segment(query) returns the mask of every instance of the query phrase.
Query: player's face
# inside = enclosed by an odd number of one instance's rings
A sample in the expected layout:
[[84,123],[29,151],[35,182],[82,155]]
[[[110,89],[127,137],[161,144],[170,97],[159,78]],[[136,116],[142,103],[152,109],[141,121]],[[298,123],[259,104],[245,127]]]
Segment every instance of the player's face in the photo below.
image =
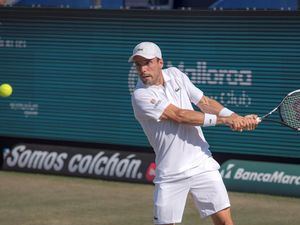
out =
[[142,82],[146,85],[163,85],[163,79],[162,72],[163,64],[163,60],[157,58],[151,59],[146,59],[140,56],[135,56],[134,58],[134,62],[136,66],[136,69]]

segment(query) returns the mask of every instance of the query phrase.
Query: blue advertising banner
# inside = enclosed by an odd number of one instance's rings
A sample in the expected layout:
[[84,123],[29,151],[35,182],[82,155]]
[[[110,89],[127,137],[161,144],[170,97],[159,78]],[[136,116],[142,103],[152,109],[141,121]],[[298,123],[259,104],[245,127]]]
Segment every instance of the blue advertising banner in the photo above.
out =
[[[162,48],[165,67],[175,66],[187,74],[193,83],[207,95],[214,98],[230,109],[243,115],[251,113],[262,115],[273,109],[287,93],[300,87],[300,14],[296,12],[221,12],[179,11],[107,10],[36,9],[25,9],[1,8],[0,13],[0,83],[10,83],[15,90],[11,98],[0,98],[0,112],[1,122],[0,137],[18,137],[59,141],[72,141],[145,147],[150,148],[149,144],[140,126],[134,118],[130,100],[137,78],[134,66],[127,62],[134,46],[141,41],[154,41]],[[226,127],[216,127],[204,128],[204,132],[213,152],[219,152],[300,158],[300,141],[299,134],[281,126],[272,124],[263,124],[254,132],[235,133]]]

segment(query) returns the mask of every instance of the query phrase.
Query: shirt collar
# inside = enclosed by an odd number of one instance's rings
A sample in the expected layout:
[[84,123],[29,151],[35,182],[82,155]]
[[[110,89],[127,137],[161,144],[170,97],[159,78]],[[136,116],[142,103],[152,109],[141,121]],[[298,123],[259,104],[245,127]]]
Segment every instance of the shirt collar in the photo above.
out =
[[164,71],[166,70],[162,70],[162,71],[164,82],[168,82],[171,78],[169,74]]

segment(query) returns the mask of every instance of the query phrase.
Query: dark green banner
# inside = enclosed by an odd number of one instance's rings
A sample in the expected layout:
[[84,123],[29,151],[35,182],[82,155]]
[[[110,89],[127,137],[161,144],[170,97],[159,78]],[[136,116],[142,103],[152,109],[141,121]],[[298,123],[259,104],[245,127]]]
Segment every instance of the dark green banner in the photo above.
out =
[[[206,95],[214,98],[232,110],[243,114],[256,113],[260,115],[267,113],[278,104],[282,97],[300,86],[300,16],[294,12],[222,12],[152,11],[44,9],[4,9],[0,10],[0,83],[10,83],[14,89],[13,97],[0,99],[0,109],[1,123],[0,136],[18,137],[124,145],[143,147],[150,147],[141,128],[134,118],[129,97],[138,79],[133,66],[128,64],[127,60],[136,44],[142,41],[154,41],[161,47],[166,67],[174,65],[187,74],[190,78]],[[279,125],[263,124],[254,132],[234,133],[226,127],[205,128],[204,132],[213,152],[223,152],[300,158],[300,135]]]
[[254,192],[272,194],[292,196],[296,196],[300,197],[300,165],[296,165],[276,163],[269,163],[253,161],[233,160],[229,160],[222,165],[220,170],[227,188],[230,190],[235,191]]

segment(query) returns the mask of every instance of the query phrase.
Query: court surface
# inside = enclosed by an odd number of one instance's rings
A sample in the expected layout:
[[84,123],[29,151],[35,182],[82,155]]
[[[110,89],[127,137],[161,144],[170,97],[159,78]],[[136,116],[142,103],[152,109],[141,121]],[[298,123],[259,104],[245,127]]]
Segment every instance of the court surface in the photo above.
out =
[[[104,181],[92,179],[34,174],[0,171],[0,196],[1,200],[0,209],[0,220],[2,225],[97,225],[152,225],[152,199],[153,185],[139,184],[134,184],[119,182]],[[295,198],[243,193],[229,192],[232,204],[233,217],[236,224],[251,225],[300,225],[300,198]],[[210,219],[202,220],[200,219],[191,199],[189,197],[183,220],[183,225],[193,225],[197,224],[205,225],[212,224]]]

